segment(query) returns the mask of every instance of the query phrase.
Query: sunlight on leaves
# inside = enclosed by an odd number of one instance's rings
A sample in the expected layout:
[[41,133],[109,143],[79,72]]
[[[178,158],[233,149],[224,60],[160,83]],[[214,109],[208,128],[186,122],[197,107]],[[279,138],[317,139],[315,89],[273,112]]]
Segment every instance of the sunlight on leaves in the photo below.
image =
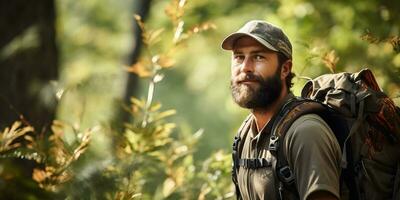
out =
[[163,188],[163,195],[164,197],[168,197],[175,189],[176,188],[176,184],[172,178],[168,178],[164,181]]
[[42,147],[37,147],[42,151],[44,150],[43,154],[47,155],[47,158],[44,163],[44,168],[35,168],[32,175],[32,179],[38,182],[39,186],[44,189],[51,191],[57,191],[60,186],[68,181],[73,177],[73,173],[70,168],[74,161],[78,160],[79,157],[85,152],[89,145],[91,138],[93,132],[99,131],[99,127],[90,128],[84,131],[77,134],[77,138],[78,140],[74,146],[71,152],[71,146],[66,144],[63,139],[64,131],[67,126],[71,126],[75,130],[79,125],[72,126],[73,125],[68,125],[58,120],[54,120],[51,127],[52,133],[48,140],[50,144],[50,148],[46,150]]
[[146,60],[142,60],[138,62],[129,67],[126,68],[127,71],[133,73],[137,74],[139,77],[144,78],[151,77],[153,73],[152,74],[152,70],[148,67],[149,62],[144,61]]
[[329,52],[324,54],[322,58],[322,60],[325,65],[331,72],[331,73],[335,73],[336,69],[336,65],[339,60],[339,58],[336,54],[334,50],[332,50]]
[[15,121],[11,127],[9,127],[5,128],[5,129],[0,136],[0,154],[10,150],[15,149],[21,146],[21,141],[17,141],[17,139],[21,138],[25,138],[26,140],[31,142],[33,141],[31,137],[26,134],[31,133],[34,131],[33,127],[29,126],[22,126],[22,122],[20,121]]
[[361,37],[361,39],[368,42],[372,44],[384,43],[388,43],[392,45],[393,49],[396,53],[400,53],[400,36],[390,36],[386,38],[382,38],[384,39],[375,36],[368,30],[366,30],[364,34]]

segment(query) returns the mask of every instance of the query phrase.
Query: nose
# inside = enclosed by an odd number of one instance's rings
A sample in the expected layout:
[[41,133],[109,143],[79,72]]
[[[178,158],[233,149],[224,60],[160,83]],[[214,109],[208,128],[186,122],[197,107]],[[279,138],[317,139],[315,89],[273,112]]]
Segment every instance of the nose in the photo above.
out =
[[241,72],[247,73],[255,71],[254,70],[254,64],[250,58],[251,57],[246,56],[242,63],[241,70]]

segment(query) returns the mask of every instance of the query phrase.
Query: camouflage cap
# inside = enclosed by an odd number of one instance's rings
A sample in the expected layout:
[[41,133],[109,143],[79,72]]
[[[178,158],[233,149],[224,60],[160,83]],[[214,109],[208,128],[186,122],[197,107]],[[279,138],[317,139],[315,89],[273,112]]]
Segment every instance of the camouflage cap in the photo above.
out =
[[223,40],[222,44],[222,48],[226,50],[232,50],[233,46],[237,39],[243,36],[249,36],[253,38],[269,49],[274,51],[283,53],[286,56],[291,59],[292,57],[292,46],[288,38],[282,30],[276,26],[269,23],[265,21],[257,20],[253,20],[248,22],[241,28],[238,31],[231,34]]

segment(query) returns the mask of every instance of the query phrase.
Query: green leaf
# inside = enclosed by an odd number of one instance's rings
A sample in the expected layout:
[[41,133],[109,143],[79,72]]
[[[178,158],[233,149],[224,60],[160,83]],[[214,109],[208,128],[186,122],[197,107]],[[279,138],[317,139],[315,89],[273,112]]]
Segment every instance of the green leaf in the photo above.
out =
[[162,112],[158,114],[154,117],[154,121],[158,121],[159,120],[173,115],[176,114],[176,110],[170,109],[172,110],[169,110]]
[[145,107],[145,103],[144,100],[140,100],[134,97],[130,97],[132,98],[130,99],[132,104],[136,105],[141,108],[144,108]]
[[154,103],[149,109],[150,112],[154,112],[158,110],[162,107],[161,103],[157,102],[158,103]]

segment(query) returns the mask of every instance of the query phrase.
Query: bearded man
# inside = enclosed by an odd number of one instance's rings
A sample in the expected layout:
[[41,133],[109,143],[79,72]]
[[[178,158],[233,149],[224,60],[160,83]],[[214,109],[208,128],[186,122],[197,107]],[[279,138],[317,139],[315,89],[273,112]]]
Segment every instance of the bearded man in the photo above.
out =
[[[231,68],[231,88],[233,100],[241,107],[248,109],[252,112],[243,123],[234,144],[234,159],[233,180],[235,184],[238,199],[249,199],[253,200],[270,199],[339,199],[340,165],[341,152],[340,147],[332,131],[326,122],[316,114],[306,114],[295,120],[286,133],[283,143],[283,151],[289,170],[283,169],[277,170],[273,167],[276,161],[271,152],[270,138],[274,122],[279,112],[285,103],[295,98],[290,89],[292,85],[291,81],[294,76],[292,72],[292,46],[288,38],[280,28],[267,22],[258,20],[251,20],[241,28],[224,39],[221,48],[232,51]],[[293,191],[283,187],[285,180],[293,182]]]

